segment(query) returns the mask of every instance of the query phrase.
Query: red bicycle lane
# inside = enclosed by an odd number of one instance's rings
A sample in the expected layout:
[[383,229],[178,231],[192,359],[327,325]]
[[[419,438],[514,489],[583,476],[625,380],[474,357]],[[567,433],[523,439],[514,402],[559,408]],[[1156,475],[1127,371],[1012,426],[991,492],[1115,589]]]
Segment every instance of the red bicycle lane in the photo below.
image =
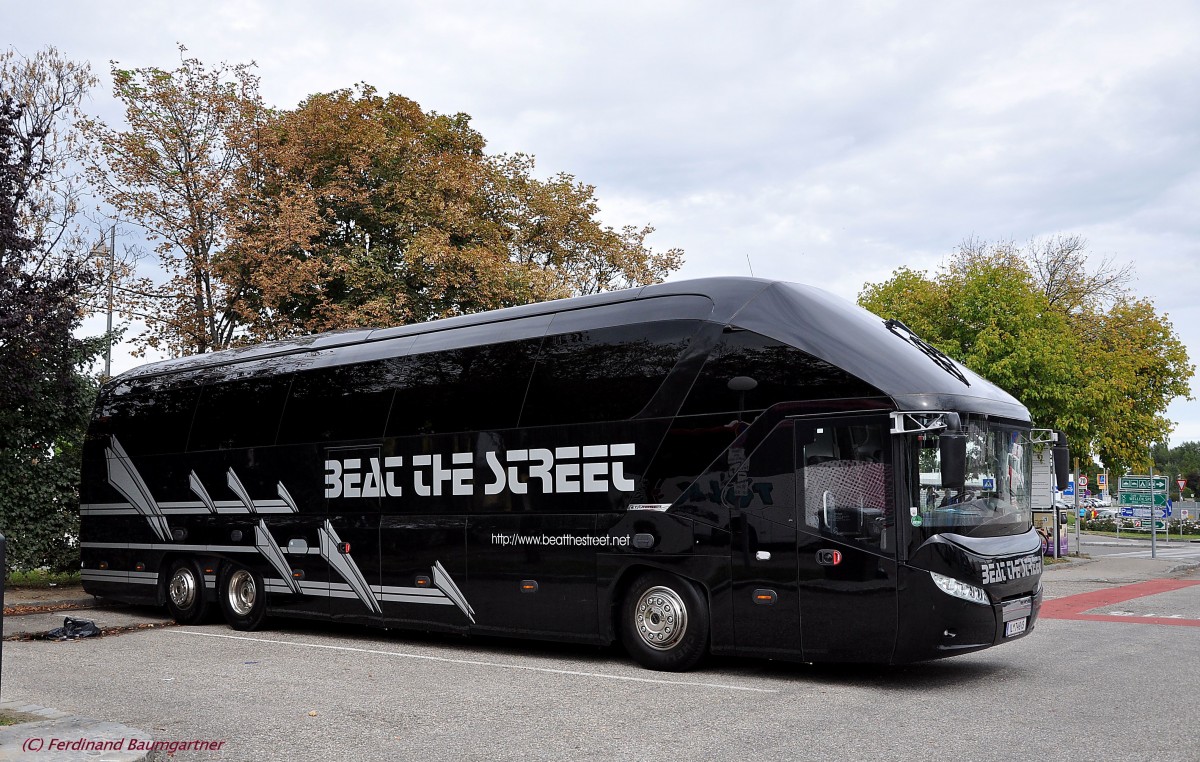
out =
[[1087,612],[1132,600],[1188,588],[1200,584],[1200,580],[1184,580],[1158,579],[1053,599],[1043,603],[1038,618],[1053,619],[1112,622],[1177,626],[1200,626],[1200,619],[1188,619],[1169,617],[1102,614],[1091,614]]

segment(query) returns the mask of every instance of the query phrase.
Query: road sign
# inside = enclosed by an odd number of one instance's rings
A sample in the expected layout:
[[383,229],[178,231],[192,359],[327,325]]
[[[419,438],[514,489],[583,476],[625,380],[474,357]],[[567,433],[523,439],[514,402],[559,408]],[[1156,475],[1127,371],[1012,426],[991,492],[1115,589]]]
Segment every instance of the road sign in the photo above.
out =
[[[1148,507],[1140,507],[1122,506],[1119,510],[1119,515],[1125,518],[1134,518],[1147,519],[1151,518],[1151,509]],[[1154,518],[1163,518],[1170,517],[1171,513],[1170,509],[1158,508],[1154,508]]]
[[1186,479],[1176,479],[1176,483],[1181,495],[1182,495],[1182,491],[1186,488]]
[[1165,476],[1157,475],[1153,477],[1153,485],[1148,475],[1133,475],[1119,477],[1119,492],[1144,491],[1149,492],[1153,486],[1153,491],[1160,492],[1165,492],[1167,488],[1167,481]]
[[1189,519],[1189,509],[1183,508],[1185,509],[1181,509],[1181,520],[1185,520],[1185,521]]
[[1085,474],[1081,474],[1078,481],[1080,489],[1088,487],[1088,479]]
[[[1134,519],[1131,528],[1135,530],[1146,531],[1151,531],[1150,520]],[[1154,522],[1154,528],[1160,530],[1166,530],[1166,521],[1161,519],[1156,519]]]
[[1119,493],[1119,500],[1120,504],[1134,506],[1148,506],[1152,505],[1162,507],[1167,506],[1167,496],[1163,493],[1156,493],[1152,494],[1148,492],[1125,492],[1123,491]]

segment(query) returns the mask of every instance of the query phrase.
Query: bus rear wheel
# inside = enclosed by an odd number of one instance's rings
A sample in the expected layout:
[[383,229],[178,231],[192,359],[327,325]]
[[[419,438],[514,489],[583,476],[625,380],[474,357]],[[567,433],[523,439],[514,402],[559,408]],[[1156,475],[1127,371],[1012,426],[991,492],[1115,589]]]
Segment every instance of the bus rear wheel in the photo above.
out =
[[623,602],[620,629],[622,643],[631,656],[645,668],[667,671],[684,671],[696,665],[707,652],[709,627],[707,601],[697,586],[676,576],[661,572],[649,572],[638,577],[630,587]]
[[205,597],[204,580],[202,572],[194,560],[182,558],[174,561],[170,567],[166,579],[166,602],[169,613],[178,624],[187,625],[198,623],[205,617],[209,606]]
[[231,563],[224,568],[218,588],[218,594],[223,614],[229,626],[236,630],[248,631],[257,629],[265,618],[266,606],[264,585],[261,576],[249,569]]

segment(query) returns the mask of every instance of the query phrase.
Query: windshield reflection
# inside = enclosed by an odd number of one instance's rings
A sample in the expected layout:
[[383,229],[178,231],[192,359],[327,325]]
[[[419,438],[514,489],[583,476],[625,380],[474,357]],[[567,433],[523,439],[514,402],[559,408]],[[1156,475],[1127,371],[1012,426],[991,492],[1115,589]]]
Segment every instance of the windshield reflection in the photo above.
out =
[[949,532],[978,536],[997,536],[1019,534],[1028,530],[1032,523],[1031,496],[1032,451],[1027,431],[969,419],[964,428],[967,438],[967,472],[964,486],[961,490],[943,485],[940,469],[940,453],[937,435],[928,433],[913,435],[912,442],[919,468],[919,480],[914,480],[909,513],[915,532],[923,539],[936,532]]

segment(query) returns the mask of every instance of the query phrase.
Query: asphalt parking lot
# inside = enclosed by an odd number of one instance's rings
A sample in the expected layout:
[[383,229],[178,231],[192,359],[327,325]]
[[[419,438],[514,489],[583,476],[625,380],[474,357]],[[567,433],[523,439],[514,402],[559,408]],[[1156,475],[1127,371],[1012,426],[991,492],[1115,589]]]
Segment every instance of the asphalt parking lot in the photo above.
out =
[[[820,758],[965,759],[1053,758],[1195,760],[1191,726],[1172,715],[1195,702],[1196,672],[1172,657],[1200,650],[1200,585],[1185,585],[1091,611],[1129,620],[1043,619],[1030,636],[991,650],[947,660],[903,667],[825,667],[739,659],[714,659],[689,674],[652,673],[638,667],[616,649],[394,633],[276,620],[264,631],[240,634],[220,625],[154,628],[78,642],[10,641],[4,644],[3,696],[141,728],[159,739],[210,739],[224,741],[219,752],[178,752],[180,759],[690,759],[816,759]],[[1052,599],[1111,589],[1164,575],[1168,568],[1154,561],[1128,560],[1047,571],[1046,585]],[[1177,626],[1140,622],[1149,616],[1178,619]]]

